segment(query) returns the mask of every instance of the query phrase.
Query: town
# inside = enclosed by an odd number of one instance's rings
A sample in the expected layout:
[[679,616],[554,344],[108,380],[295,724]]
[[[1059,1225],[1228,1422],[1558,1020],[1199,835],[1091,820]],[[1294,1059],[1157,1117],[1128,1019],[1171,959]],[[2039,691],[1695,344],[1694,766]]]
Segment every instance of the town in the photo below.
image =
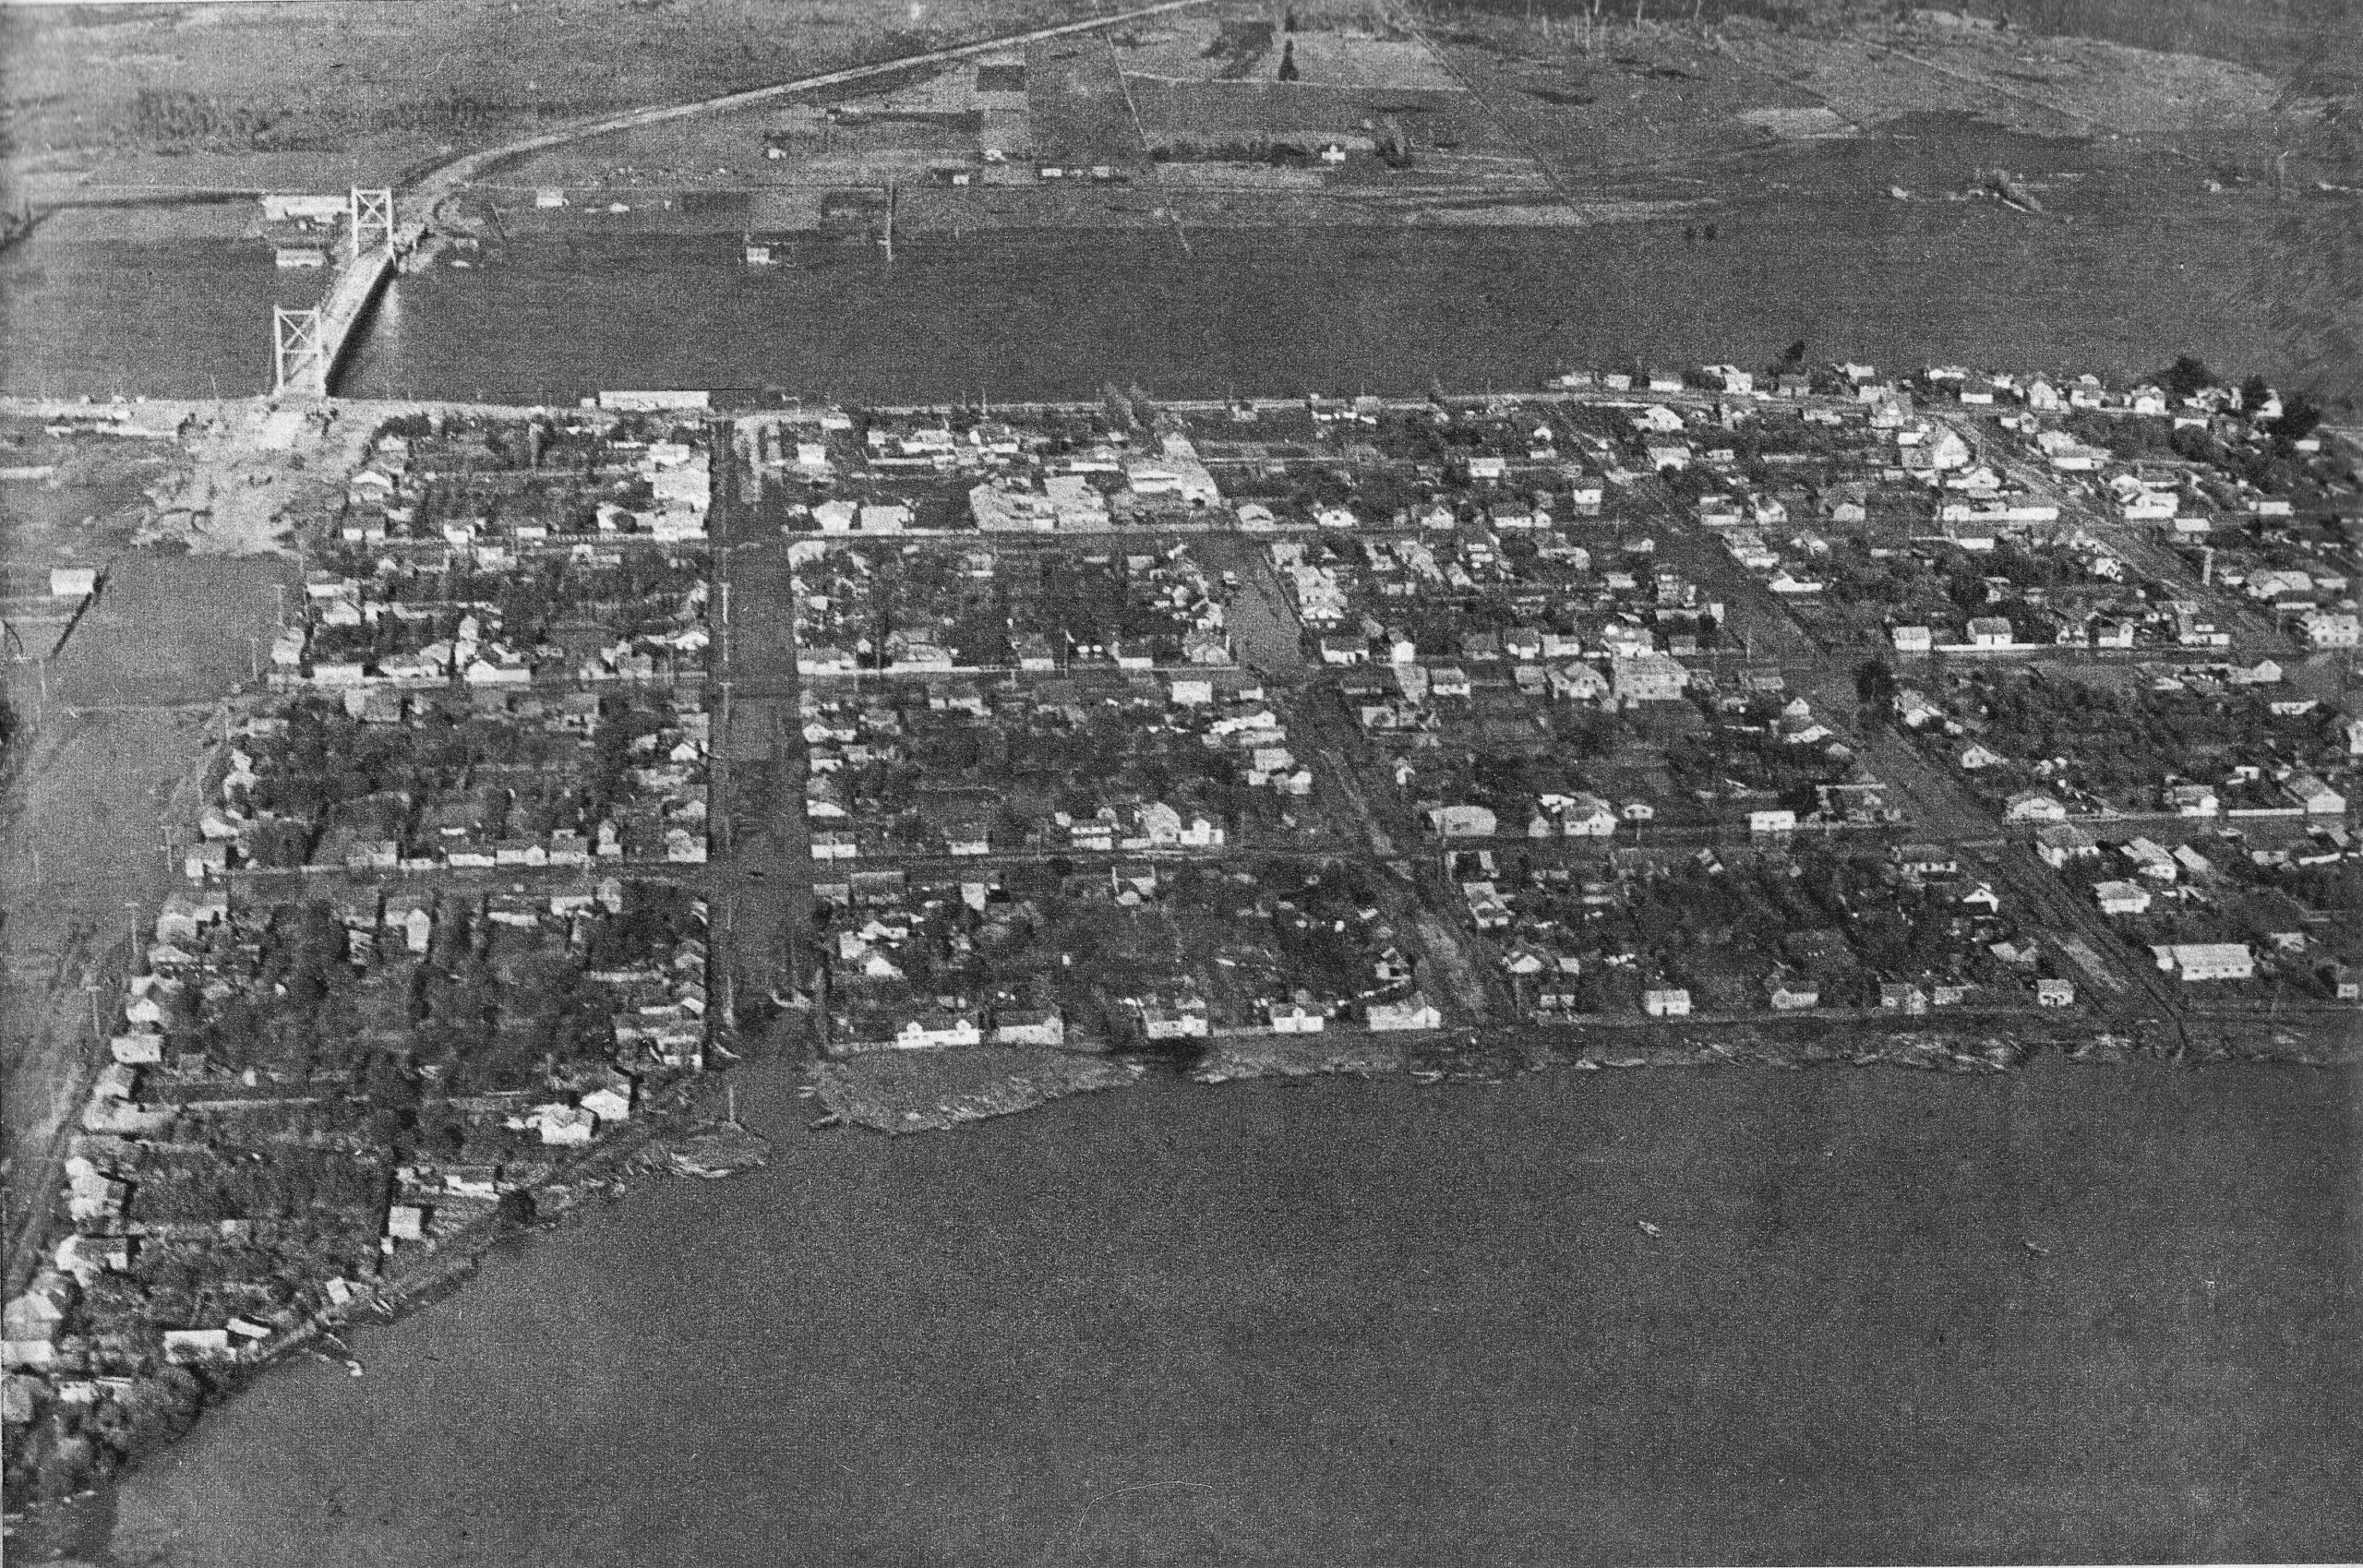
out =
[[[858,1086],[872,1064],[1118,1059],[1196,1072],[1404,1071],[1422,1081],[1660,1059],[1870,1060],[1986,1071],[2043,1040],[2105,1051],[2318,1057],[2349,1041],[2363,989],[2363,870],[2350,808],[2363,764],[2356,577],[2363,559],[2363,478],[2309,404],[2180,359],[2152,382],[1806,363],[1802,345],[1773,365],[1570,373],[1529,394],[1162,402],[1130,388],[1085,405],[858,409],[678,396],[510,413],[438,409],[375,417],[361,459],[303,533],[300,588],[208,731],[194,810],[163,844],[186,887],[139,919],[120,981],[89,997],[98,1070],[60,1171],[54,1246],[6,1319],[12,1491],[69,1491],[169,1435],[207,1389],[372,1307],[569,1191],[679,1108],[682,1085],[765,1042]],[[18,640],[64,641],[99,578],[66,567],[9,605]],[[943,1116],[823,1095],[830,1116],[900,1131]],[[99,441],[100,408],[44,438]]]

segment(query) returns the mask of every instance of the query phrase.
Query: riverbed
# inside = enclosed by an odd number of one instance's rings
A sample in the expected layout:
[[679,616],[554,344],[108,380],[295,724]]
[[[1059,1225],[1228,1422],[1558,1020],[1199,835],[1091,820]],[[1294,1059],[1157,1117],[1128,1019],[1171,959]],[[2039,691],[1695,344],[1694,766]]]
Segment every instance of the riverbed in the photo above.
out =
[[748,1076],[738,1104],[776,1144],[772,1167],[735,1180],[652,1185],[573,1227],[510,1246],[452,1299],[354,1341],[367,1375],[311,1362],[279,1369],[128,1482],[117,1500],[116,1559],[186,1565],[895,1562],[996,1563],[2337,1559],[2357,1539],[2357,1192],[2351,1154],[2363,1074],[2297,1069],[2074,1068],[2054,1059],[2001,1077],[1754,1070],[1542,1075],[1496,1086],[1151,1084],[933,1137],[808,1131],[785,1077]]

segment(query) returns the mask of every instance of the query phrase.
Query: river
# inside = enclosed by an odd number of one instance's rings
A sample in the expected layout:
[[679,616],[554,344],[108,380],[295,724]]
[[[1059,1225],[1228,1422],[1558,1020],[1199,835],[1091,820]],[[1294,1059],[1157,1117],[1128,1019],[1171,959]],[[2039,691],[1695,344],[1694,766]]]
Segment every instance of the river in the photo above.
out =
[[[1740,204],[1721,209],[1719,240],[1686,242],[1678,222],[1568,229],[1443,227],[1200,230],[1186,255],[1170,231],[1004,230],[901,245],[891,270],[873,247],[800,245],[788,267],[747,268],[735,233],[524,236],[395,281],[339,382],[344,394],[550,403],[616,387],[776,388],[802,395],[873,401],[1092,397],[1110,380],[1171,396],[1423,390],[1436,378],[1456,389],[1524,389],[1571,365],[1762,363],[1801,338],[1813,356],[1909,366],[1949,360],[2141,375],[2186,350],[2225,366],[2276,370],[2267,294],[2244,284],[2270,251],[2241,218],[2094,200],[2087,221],[2034,223],[1990,204],[1897,204],[1881,198]],[[262,391],[270,382],[270,305],[318,295],[318,273],[276,274],[259,245],[212,234],[178,241],[89,237],[58,222],[0,256],[1,391],[190,396]]]
[[452,1299],[355,1340],[366,1376],[310,1361],[280,1369],[131,1480],[117,1499],[119,1562],[268,1568],[272,1564],[1277,1563],[2343,1559],[2363,1535],[2357,1454],[2357,1075],[2306,1070],[2074,1069],[2052,1060],[2007,1077],[1946,1078],[1878,1071],[1560,1073],[1497,1087],[1153,1085],[941,1136],[807,1133],[783,1083],[752,1073],[739,1101],[780,1143],[772,1168],[728,1183],[650,1186],[572,1228],[515,1244]]

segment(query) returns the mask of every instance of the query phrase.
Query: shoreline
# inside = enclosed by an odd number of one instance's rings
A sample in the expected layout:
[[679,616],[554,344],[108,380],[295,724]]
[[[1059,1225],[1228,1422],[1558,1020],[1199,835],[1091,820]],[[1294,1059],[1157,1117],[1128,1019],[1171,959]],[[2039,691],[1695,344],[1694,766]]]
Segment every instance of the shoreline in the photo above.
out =
[[[1751,1024],[1710,1026],[1730,1038],[1643,1024],[1545,1029],[1457,1030],[1385,1037],[1346,1031],[1316,1037],[1238,1036],[1217,1039],[1193,1061],[1067,1054],[1074,1066],[1062,1075],[1032,1061],[996,1074],[990,1067],[1012,1047],[960,1047],[920,1053],[871,1053],[821,1062],[811,1076],[814,1097],[835,1119],[892,1136],[909,1136],[1032,1111],[1060,1099],[1175,1077],[1204,1085],[1322,1078],[1400,1079],[1419,1085],[1492,1084],[1553,1072],[1749,1068],[1788,1071],[1835,1068],[1873,1068],[1961,1076],[1994,1076],[2021,1070],[2049,1055],[2079,1066],[2185,1071],[2233,1067],[2302,1067],[2330,1071],[2363,1065],[2363,1031],[2349,1030],[2347,1039],[2320,1042],[2269,1025],[2194,1043],[2168,1025],[2137,1035],[2057,1028],[2018,1035],[2001,1028],[1948,1030],[1867,1025],[1853,1048],[1815,1040],[1778,1040]],[[930,1092],[937,1076],[966,1078],[954,1092]],[[1611,1033],[1644,1037],[1627,1042],[1601,1039]]]
[[[2363,1038],[2313,1050],[2273,1047],[2189,1052],[2103,1032],[2053,1032],[2036,1040],[2008,1041],[1987,1033],[1985,1052],[1942,1049],[1932,1032],[1895,1033],[1902,1049],[1848,1052],[1808,1042],[1776,1049],[1760,1040],[1736,1047],[1697,1039],[1628,1047],[1594,1042],[1573,1053],[1546,1051],[1461,1071],[1415,1068],[1404,1047],[1445,1044],[1468,1031],[1434,1032],[1394,1041],[1343,1031],[1326,1040],[1237,1037],[1219,1041],[1195,1063],[1041,1051],[1063,1059],[1063,1069],[1026,1059],[1013,1071],[970,1079],[956,1095],[898,1103],[880,1084],[918,1081],[910,1069],[1012,1056],[1008,1047],[770,1062],[794,1073],[797,1098],[829,1110],[807,1133],[844,1125],[898,1139],[1015,1117],[1067,1099],[1149,1085],[1397,1080],[1422,1089],[1486,1086],[1599,1071],[1741,1069],[1774,1071],[1877,1067],[1951,1077],[1997,1077],[2028,1070],[2053,1055],[2072,1065],[2176,1073],[2219,1068],[2306,1067],[2331,1071],[2363,1066]],[[679,1083],[673,1100],[530,1191],[537,1203],[529,1221],[491,1216],[438,1242],[434,1251],[368,1296],[318,1314],[254,1358],[217,1372],[184,1426],[159,1447],[177,1445],[215,1408],[246,1395],[269,1371],[301,1353],[363,1366],[338,1336],[354,1327],[390,1327],[463,1290],[493,1250],[518,1238],[565,1227],[626,1197],[647,1177],[727,1174],[657,1165],[660,1151],[714,1129],[710,1085],[727,1072]],[[111,1533],[114,1491],[143,1467],[146,1455],[81,1493],[14,1510],[6,1517],[7,1538],[26,1551]],[[898,1069],[894,1074],[866,1073],[858,1087],[847,1082],[864,1063]],[[1478,1039],[1494,1042],[1543,1031],[1484,1031]],[[344,1355],[320,1349],[326,1339]]]

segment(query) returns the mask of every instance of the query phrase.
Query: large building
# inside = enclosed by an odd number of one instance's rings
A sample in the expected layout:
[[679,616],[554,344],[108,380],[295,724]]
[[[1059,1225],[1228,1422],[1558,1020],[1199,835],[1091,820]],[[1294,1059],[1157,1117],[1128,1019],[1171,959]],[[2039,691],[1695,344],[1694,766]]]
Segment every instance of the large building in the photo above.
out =
[[2249,945],[2239,943],[2153,944],[2152,951],[2159,968],[2188,983],[2224,980],[2248,980],[2254,976],[2254,959]]

